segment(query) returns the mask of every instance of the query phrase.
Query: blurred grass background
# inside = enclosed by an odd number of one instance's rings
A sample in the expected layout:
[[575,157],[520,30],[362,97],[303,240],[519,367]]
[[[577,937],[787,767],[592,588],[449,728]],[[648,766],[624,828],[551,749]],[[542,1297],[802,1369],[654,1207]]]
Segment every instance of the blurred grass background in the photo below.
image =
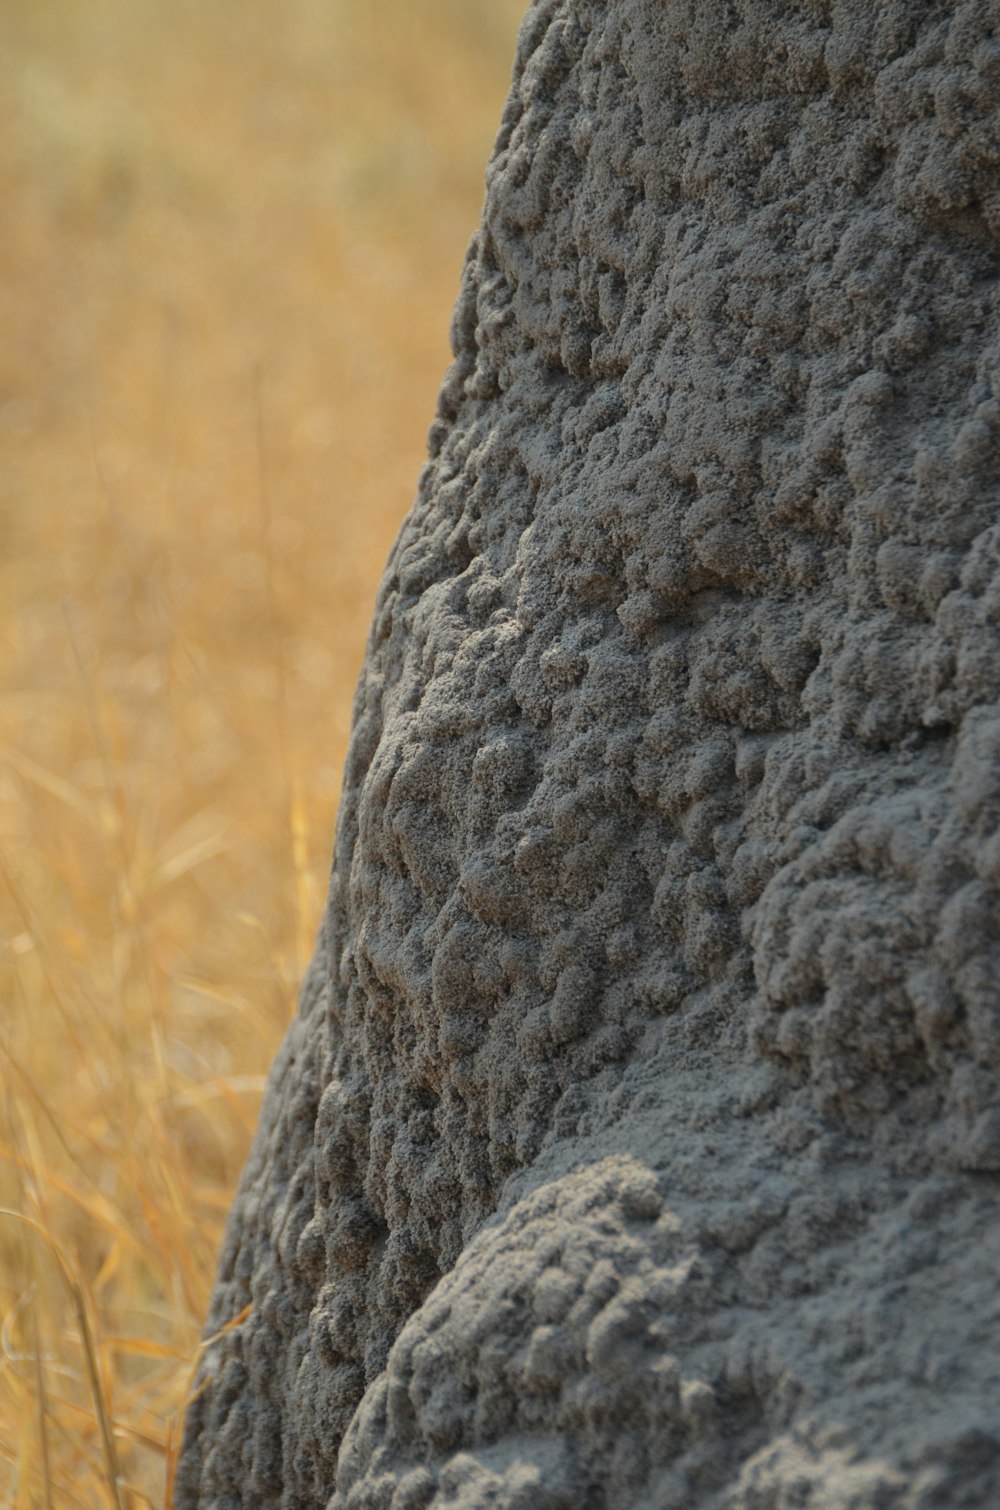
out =
[[373,596],[387,550],[412,494],[447,352],[448,319],[510,70],[518,0],[0,0],[0,1207],[0,1504],[20,1506],[164,1505],[225,1216],[253,1128],[266,1069],[290,1015],[323,903],[350,705]]

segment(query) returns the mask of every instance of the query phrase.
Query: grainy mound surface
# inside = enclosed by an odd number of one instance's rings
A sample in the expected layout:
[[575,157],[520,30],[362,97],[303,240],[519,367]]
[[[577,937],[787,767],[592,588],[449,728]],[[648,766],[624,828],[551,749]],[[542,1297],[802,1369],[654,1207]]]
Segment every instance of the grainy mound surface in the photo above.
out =
[[178,1506],[497,1510],[995,1506],[1000,1503],[1000,294],[1000,8],[987,0],[538,0],[529,12],[454,323],[454,352],[417,501],[387,564],[361,680],[326,922],[299,1016],[276,1065],[223,1254],[210,1331],[254,1309],[209,1349],[188,1426]]

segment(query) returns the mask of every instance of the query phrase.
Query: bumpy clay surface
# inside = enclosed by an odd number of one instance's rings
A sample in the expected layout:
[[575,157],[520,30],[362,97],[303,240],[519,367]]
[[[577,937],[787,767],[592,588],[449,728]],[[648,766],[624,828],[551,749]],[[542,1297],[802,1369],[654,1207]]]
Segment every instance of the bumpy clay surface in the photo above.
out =
[[388,562],[359,689],[327,918],[300,1013],[277,1064],[229,1231],[208,1332],[253,1309],[208,1350],[181,1465],[177,1505],[348,1510],[736,1510],[994,1507],[1000,1504],[1000,54],[1000,7],[985,0],[537,0],[529,13],[454,323],[454,350],[418,498]]

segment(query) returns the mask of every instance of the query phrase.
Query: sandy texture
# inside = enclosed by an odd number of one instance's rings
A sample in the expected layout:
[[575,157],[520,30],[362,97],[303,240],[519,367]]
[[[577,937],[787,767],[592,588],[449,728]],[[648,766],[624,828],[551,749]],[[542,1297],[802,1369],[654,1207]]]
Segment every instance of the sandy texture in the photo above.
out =
[[327,921],[300,1015],[278,1063],[229,1231],[210,1329],[254,1303],[251,1316],[210,1349],[188,1428],[178,1505],[497,1510],[996,1506],[1000,1501],[1000,481],[1000,9],[932,0],[540,0],[530,9],[454,324],[454,352],[418,497],[386,568],[359,690]]

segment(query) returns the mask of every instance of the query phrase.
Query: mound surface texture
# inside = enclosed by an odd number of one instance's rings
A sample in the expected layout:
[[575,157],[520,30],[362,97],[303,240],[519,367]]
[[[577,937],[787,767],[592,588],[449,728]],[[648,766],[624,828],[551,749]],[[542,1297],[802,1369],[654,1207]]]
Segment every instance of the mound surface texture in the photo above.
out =
[[418,498],[388,561],[360,684],[326,922],[299,1014],[276,1065],[225,1245],[209,1333],[253,1309],[208,1349],[181,1465],[177,1505],[348,1510],[646,1510],[998,1506],[1000,1502],[1000,50],[1000,8],[983,0],[538,0],[529,11],[454,322],[454,348]]

